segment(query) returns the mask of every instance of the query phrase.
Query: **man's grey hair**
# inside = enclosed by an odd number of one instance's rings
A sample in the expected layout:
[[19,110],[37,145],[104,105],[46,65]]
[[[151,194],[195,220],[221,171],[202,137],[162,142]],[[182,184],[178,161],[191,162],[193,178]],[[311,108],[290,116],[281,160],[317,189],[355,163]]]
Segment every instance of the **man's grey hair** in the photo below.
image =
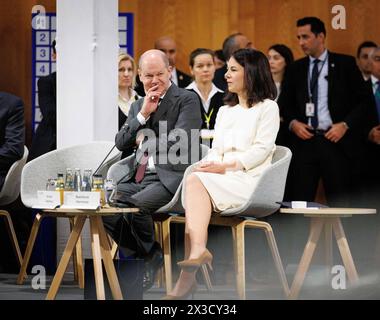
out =
[[372,60],[376,53],[377,54],[379,51],[380,53],[380,46],[374,48],[370,51],[369,56],[369,58]]
[[159,50],[155,49],[152,49],[145,52],[140,56],[139,63],[139,69],[141,69],[142,63],[148,56],[152,56],[157,55],[161,58],[165,65],[165,67],[169,67],[169,61],[166,55],[166,54]]

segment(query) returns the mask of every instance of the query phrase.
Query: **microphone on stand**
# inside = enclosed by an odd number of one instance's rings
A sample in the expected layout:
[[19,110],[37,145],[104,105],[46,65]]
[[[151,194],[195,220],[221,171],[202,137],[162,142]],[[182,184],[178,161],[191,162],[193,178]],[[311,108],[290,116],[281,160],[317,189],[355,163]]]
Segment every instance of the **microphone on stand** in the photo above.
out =
[[[108,153],[97,168],[94,172],[93,174],[94,176],[101,167],[104,163],[105,161],[111,153],[116,146],[116,144],[115,144]],[[122,128],[122,129],[128,126],[127,123],[127,122],[126,120]]]
[[104,163],[113,150],[116,146],[115,144],[107,154],[100,164],[94,172],[93,175],[94,176]]

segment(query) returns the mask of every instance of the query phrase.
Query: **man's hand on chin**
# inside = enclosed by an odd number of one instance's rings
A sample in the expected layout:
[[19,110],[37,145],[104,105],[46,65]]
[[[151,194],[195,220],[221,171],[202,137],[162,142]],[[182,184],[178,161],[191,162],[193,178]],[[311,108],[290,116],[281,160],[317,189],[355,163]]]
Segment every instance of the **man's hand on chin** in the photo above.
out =
[[154,112],[157,110],[159,99],[162,94],[161,92],[157,91],[159,86],[155,85],[156,86],[151,87],[146,93],[141,111],[140,112],[142,116],[146,119]]

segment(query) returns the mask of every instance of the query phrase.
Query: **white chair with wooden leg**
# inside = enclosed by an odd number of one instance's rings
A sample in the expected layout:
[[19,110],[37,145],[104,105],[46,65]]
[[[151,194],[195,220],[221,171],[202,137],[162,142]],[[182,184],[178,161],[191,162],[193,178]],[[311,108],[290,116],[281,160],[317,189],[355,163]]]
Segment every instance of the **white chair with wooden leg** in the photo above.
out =
[[[210,220],[210,224],[231,227],[233,238],[234,259],[236,275],[236,285],[239,298],[246,299],[245,280],[245,244],[244,237],[246,228],[259,229],[264,231],[269,245],[285,296],[287,297],[289,293],[289,287],[273,232],[269,223],[257,220],[257,218],[261,218],[269,215],[277,211],[280,206],[277,202],[282,201],[284,193],[287,174],[292,154],[288,148],[277,145],[272,161],[272,165],[263,172],[257,184],[256,188],[247,202],[240,207],[226,210],[217,214],[213,214]],[[170,260],[170,223],[185,223],[185,217],[178,215],[164,221],[162,226],[164,243],[164,248],[169,251],[167,259]],[[193,165],[185,171],[185,176],[192,172]],[[167,282],[172,283],[171,274],[167,276]],[[171,260],[166,264],[171,265]]]
[[[184,214],[184,209],[182,205],[181,198],[182,182],[170,202],[156,211],[153,216],[155,227],[155,238],[160,244],[163,250],[164,258],[164,267],[166,290],[168,294],[172,288],[172,272],[170,252],[170,240],[169,243],[169,248],[165,238],[169,233],[163,229],[167,227],[169,221],[178,214]],[[127,157],[112,165],[107,172],[107,179],[112,179],[115,183],[119,183],[123,179],[133,174],[129,171],[133,166],[134,157]],[[201,144],[201,158],[203,158],[207,153],[209,149],[206,145]],[[208,284],[208,288],[212,287]]]
[[[0,207],[10,204],[15,201],[18,197],[20,193],[21,173],[24,166],[26,162],[28,155],[28,151],[27,147],[24,147],[24,152],[23,157],[19,160],[13,163],[9,170],[5,178],[4,183],[0,192]],[[11,241],[11,243],[15,252],[18,264],[21,266],[22,262],[22,256],[16,235],[10,215],[8,211],[0,209],[0,216],[5,217],[5,222]]]
[[[52,151],[41,156],[33,160],[26,164],[22,172],[21,181],[21,199],[25,206],[31,208],[38,203],[37,194],[37,190],[45,190],[48,179],[57,176],[57,173],[66,171],[66,168],[75,168],[96,170],[104,158],[114,145],[114,142],[100,141],[73,146]],[[22,284],[26,275],[26,270],[29,262],[41,221],[47,214],[42,212],[38,212],[35,218],[24,256],[24,260],[17,280],[17,284]],[[84,280],[80,240],[76,247],[76,252],[73,254],[76,261],[74,264],[80,288],[84,288]],[[120,159],[121,153],[117,149],[113,149],[113,151],[110,155],[108,160],[99,168],[98,172],[105,176],[109,167]],[[74,218],[70,217],[73,225],[75,223]],[[52,217],[55,213],[49,213]]]

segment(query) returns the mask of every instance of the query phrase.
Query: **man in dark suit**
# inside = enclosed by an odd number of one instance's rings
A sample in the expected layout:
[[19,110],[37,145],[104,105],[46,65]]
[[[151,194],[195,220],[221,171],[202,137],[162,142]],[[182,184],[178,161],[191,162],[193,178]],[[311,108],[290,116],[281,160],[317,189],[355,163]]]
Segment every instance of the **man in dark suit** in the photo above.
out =
[[380,206],[379,196],[380,188],[380,172],[379,168],[380,158],[380,47],[372,49],[369,55],[371,66],[371,75],[366,83],[367,95],[368,99],[366,104],[367,108],[365,127],[366,149],[366,167],[365,165],[366,173],[366,193],[367,199],[371,202],[367,204],[379,208]]
[[[56,149],[56,77],[56,71],[47,76],[39,78],[37,85],[38,85],[38,101],[40,109],[42,115],[42,119],[34,135],[28,159],[28,161],[32,160],[46,153]],[[52,43],[52,59],[56,61],[56,42],[55,39]]]
[[24,121],[24,104],[20,98],[8,93],[0,92],[0,191],[2,187],[6,176],[9,169],[14,162],[22,158],[24,151],[25,132]]
[[364,80],[367,81],[371,76],[371,62],[369,58],[369,55],[372,50],[378,46],[372,41],[363,41],[359,46],[357,50],[357,54],[356,58],[358,67],[362,74]]
[[[192,82],[192,78],[184,72],[176,68],[176,59],[177,51],[176,42],[172,38],[167,36],[164,36],[157,39],[154,44],[154,48],[163,52],[167,56],[170,65],[172,69],[171,72],[171,81],[180,88],[185,88]],[[145,93],[143,85],[139,77],[137,77],[136,82],[136,92],[141,96],[145,96]]]
[[[252,43],[244,34],[240,33],[236,33],[230,35],[224,40],[222,50],[223,48],[223,53],[226,63],[230,57],[231,57],[232,53],[239,49],[244,48],[253,48]],[[220,68],[216,70],[213,81],[216,86],[220,89],[226,92],[227,88],[227,83],[224,76],[227,71],[227,66],[226,64]]]
[[[116,145],[119,150],[132,154],[137,147],[132,167],[126,168],[125,178],[117,185],[117,193],[112,199],[117,202],[140,209],[140,214],[133,215],[129,214],[122,217],[108,217],[104,219],[106,228],[116,242],[128,249],[123,252],[133,253],[138,257],[142,257],[148,261],[153,259],[160,247],[154,241],[153,222],[152,215],[157,209],[170,202],[182,180],[184,172],[188,165],[199,160],[199,130],[201,126],[201,118],[199,100],[196,94],[180,88],[170,81],[171,69],[167,56],[161,51],[153,49],[146,52],[141,56],[139,64],[139,74],[145,90],[146,96],[133,103],[129,113],[127,122],[116,135]],[[155,269],[159,266],[156,262],[152,262]],[[155,275],[151,273],[151,277],[150,286]]]
[[[289,200],[295,200],[314,201],[319,180],[322,179],[328,204],[334,206],[348,206],[351,189],[348,187],[358,175],[359,168],[357,155],[360,154],[360,132],[363,119],[363,111],[361,103],[364,96],[364,83],[353,57],[327,51],[325,44],[326,30],[323,22],[315,17],[307,17],[297,21],[297,34],[301,48],[307,56],[297,61],[291,65],[280,96],[278,102],[284,113],[286,123],[292,133],[291,138],[293,157],[288,182]],[[349,174],[354,171],[354,175]]]

